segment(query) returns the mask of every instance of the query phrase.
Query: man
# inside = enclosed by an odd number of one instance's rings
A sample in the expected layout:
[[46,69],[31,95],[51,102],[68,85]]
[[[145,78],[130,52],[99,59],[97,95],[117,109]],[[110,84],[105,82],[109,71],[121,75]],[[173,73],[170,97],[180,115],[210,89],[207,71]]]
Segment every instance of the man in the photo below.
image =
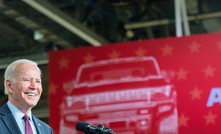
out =
[[[5,94],[8,95],[8,102],[1,107],[0,108],[0,134],[27,134],[29,130],[30,132],[34,134],[52,134],[53,132],[50,126],[49,126],[38,119],[33,115],[32,116],[31,109],[36,105],[40,98],[42,92],[41,73],[40,69],[38,67],[36,62],[30,60],[24,59],[20,59],[22,60],[17,60],[10,64],[6,69],[4,78],[5,78],[4,84],[5,88]],[[28,115],[27,120],[27,122],[24,121],[24,115]],[[32,128],[28,128],[28,127],[28,126]]]

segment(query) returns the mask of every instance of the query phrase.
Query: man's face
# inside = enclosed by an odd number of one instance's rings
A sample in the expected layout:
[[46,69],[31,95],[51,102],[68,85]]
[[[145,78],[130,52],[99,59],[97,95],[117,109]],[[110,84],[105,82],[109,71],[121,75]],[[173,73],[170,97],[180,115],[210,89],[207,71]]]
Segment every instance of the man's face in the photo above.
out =
[[40,72],[35,65],[30,64],[26,64],[22,63],[23,64],[19,64],[15,69],[15,78],[13,82],[8,80],[9,84],[7,84],[10,89],[9,90],[10,95],[9,98],[12,103],[13,104],[21,110],[26,110],[31,108],[35,106],[39,100],[42,92],[42,88]]

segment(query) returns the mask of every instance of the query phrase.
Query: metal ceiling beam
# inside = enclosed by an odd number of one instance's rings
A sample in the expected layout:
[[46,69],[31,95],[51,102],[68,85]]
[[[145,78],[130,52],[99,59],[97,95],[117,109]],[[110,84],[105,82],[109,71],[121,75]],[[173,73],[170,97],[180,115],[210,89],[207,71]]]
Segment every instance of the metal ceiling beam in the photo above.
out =
[[[19,1],[13,1],[12,3],[7,1],[2,2],[1,0],[0,2],[1,5],[0,8],[2,12],[1,13],[13,19],[19,23],[23,25],[29,29],[33,30],[33,32],[35,32],[37,31],[44,35],[43,38],[37,40],[37,41],[33,39],[28,39],[29,42],[27,43],[29,44],[33,42],[39,42],[43,43],[52,41],[57,43],[65,47],[66,48],[71,48],[73,47],[73,43],[68,40],[66,40],[61,36],[60,36],[55,32],[50,29],[48,29],[48,27],[43,25],[37,21],[33,19],[32,20],[33,14],[33,13],[28,10],[24,12],[23,10],[20,10],[21,6],[19,9],[15,2],[21,2]],[[24,36],[22,34],[17,37],[20,37],[21,35]],[[26,41],[22,41],[25,46],[24,42]],[[28,13],[28,14],[25,13],[29,12]],[[32,17],[29,16],[31,15]],[[26,39],[27,41],[27,38],[25,38]]]
[[66,14],[49,3],[44,0],[37,0],[39,1],[31,0],[21,0],[27,4],[40,12],[54,21],[61,25],[65,28],[81,38],[89,43],[94,46],[100,46],[103,44],[109,44],[109,42],[107,40],[96,33],[76,20],[72,18]]
[[[164,25],[172,23],[176,22],[174,21],[176,20],[163,19],[159,19],[161,20],[157,20],[142,22],[138,22],[125,24],[124,27],[126,30],[135,29],[143,28],[147,27],[151,27],[155,26]],[[209,13],[196,15],[188,16],[188,21],[196,21],[206,19],[218,18],[221,17],[221,12],[216,12],[212,13]]]

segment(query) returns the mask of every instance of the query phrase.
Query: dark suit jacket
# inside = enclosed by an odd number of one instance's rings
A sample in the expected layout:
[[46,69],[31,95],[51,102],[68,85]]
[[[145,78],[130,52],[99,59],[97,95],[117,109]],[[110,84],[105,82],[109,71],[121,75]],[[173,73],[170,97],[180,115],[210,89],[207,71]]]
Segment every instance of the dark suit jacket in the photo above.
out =
[[[12,113],[8,107],[6,102],[1,108],[0,106],[0,134],[22,134]],[[52,128],[45,123],[41,121],[34,116],[32,118],[37,131],[37,134],[53,134]]]

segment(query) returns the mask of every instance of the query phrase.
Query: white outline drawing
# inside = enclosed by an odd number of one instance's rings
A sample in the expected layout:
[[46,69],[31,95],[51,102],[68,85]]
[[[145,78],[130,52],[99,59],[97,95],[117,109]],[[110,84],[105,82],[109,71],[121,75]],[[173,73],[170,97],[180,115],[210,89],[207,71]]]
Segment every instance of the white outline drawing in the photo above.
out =
[[79,133],[75,129],[75,125],[77,121],[81,121],[90,123],[94,125],[101,124],[110,129],[121,134],[178,134],[178,119],[176,103],[176,92],[172,83],[170,83],[170,77],[174,73],[162,73],[156,60],[153,56],[139,58],[137,57],[130,57],[105,60],[81,65],[78,70],[75,80],[63,83],[63,89],[70,95],[64,96],[61,110],[60,133],[71,133],[75,134]]

